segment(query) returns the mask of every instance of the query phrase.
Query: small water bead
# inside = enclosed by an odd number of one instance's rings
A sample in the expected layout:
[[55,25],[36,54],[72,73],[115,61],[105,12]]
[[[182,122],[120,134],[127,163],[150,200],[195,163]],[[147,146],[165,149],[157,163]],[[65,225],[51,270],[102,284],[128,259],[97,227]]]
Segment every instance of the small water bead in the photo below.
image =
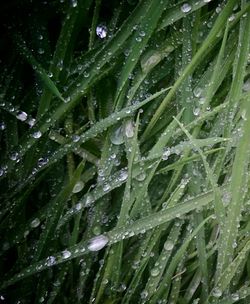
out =
[[75,210],[80,211],[82,208],[83,207],[82,203],[77,203],[75,206]]
[[35,124],[36,120],[34,118],[30,118],[27,122],[30,127],[33,127]]
[[37,130],[39,131],[34,132],[32,135],[33,138],[38,139],[39,139],[42,135],[41,131]]
[[16,161],[17,160],[19,155],[18,154],[17,152],[13,152],[11,153],[9,158],[11,159],[9,160]]
[[156,277],[160,274],[160,272],[159,268],[153,268],[150,273],[151,273],[151,276]]
[[71,256],[71,252],[67,250],[64,250],[62,253],[62,258],[65,259],[69,258]]
[[164,249],[167,251],[171,251],[174,247],[174,243],[171,241],[166,241],[164,244]]
[[107,35],[107,27],[104,25],[98,25],[96,28],[96,35],[102,39],[104,39]]
[[187,13],[190,12],[192,8],[190,4],[186,3],[185,3],[181,6],[181,10],[183,13]]
[[39,218],[35,218],[30,224],[31,228],[36,228],[40,225],[40,221]]
[[198,98],[200,97],[202,93],[202,89],[198,87],[196,87],[193,92],[194,96]]
[[243,91],[248,92],[250,91],[250,78],[248,79],[244,82],[243,87],[242,86]]
[[239,294],[238,293],[234,293],[231,295],[231,299],[234,301],[238,301],[240,298]]
[[142,172],[142,173],[136,176],[136,180],[141,181],[145,180],[146,176],[146,173]]
[[233,15],[235,14],[231,15],[228,19],[229,22],[231,22],[235,19],[235,15]]
[[171,153],[171,152],[170,148],[165,148],[163,152],[162,157],[163,160],[167,160]]
[[20,120],[21,121],[25,121],[26,120],[28,116],[26,112],[20,111],[19,111],[16,116],[16,118]]
[[80,140],[80,136],[78,135],[72,135],[72,141],[74,142],[78,142]]
[[143,39],[139,36],[134,39],[138,42],[141,42],[142,40]]
[[40,167],[45,166],[48,162],[49,161],[48,158],[39,158],[38,161],[38,167]]
[[202,0],[205,2],[203,3],[208,3],[212,1],[210,0]]
[[121,181],[125,181],[128,177],[128,172],[124,170],[122,170],[118,178],[120,182]]
[[53,73],[52,72],[48,72],[48,77],[51,78],[53,77]]
[[55,264],[56,260],[57,259],[53,256],[49,256],[46,260],[46,264],[47,266],[51,266]]
[[4,122],[0,122],[0,130],[2,131],[6,129],[6,124]]
[[141,299],[145,300],[145,298],[146,300],[148,296],[148,292],[145,290],[141,292]]
[[193,109],[193,113],[196,117],[197,116],[200,114],[200,108],[195,108]]
[[44,49],[40,48],[38,50],[38,54],[42,55],[43,54],[45,53]]
[[106,182],[103,186],[103,191],[106,192],[110,190],[111,188],[109,184],[107,183]]
[[77,7],[78,3],[77,4],[77,0],[71,0],[71,3],[72,7],[75,7],[73,8]]
[[145,32],[144,31],[140,31],[139,34],[142,38],[143,37],[145,36]]
[[212,292],[212,295],[217,298],[221,297],[222,295],[222,291],[218,288],[214,288]]
[[98,251],[105,247],[107,244],[109,240],[107,236],[103,235],[98,235],[100,236],[97,236],[93,238],[89,241],[87,246],[88,250],[93,251]]
[[89,193],[86,198],[85,205],[87,207],[91,205],[93,203],[94,199],[92,194],[90,193]]
[[74,186],[72,191],[73,193],[77,193],[81,191],[83,189],[84,185],[85,184],[81,181],[78,181]]

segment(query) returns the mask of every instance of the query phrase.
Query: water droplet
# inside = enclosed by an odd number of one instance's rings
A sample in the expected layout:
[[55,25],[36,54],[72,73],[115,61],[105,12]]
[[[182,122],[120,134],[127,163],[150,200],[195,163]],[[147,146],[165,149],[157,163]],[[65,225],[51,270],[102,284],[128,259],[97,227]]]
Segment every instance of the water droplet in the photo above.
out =
[[222,295],[222,291],[218,288],[214,288],[213,292],[212,290],[212,295],[217,298],[221,297]]
[[128,176],[128,172],[124,170],[122,170],[118,179],[120,180],[118,181],[125,181],[126,180]]
[[105,247],[107,245],[108,241],[109,241],[107,236],[103,235],[98,235],[100,236],[97,236],[91,239],[88,243],[87,248],[91,251],[98,251]]
[[212,0],[203,0],[205,4],[206,3],[208,3]]
[[55,264],[56,260],[54,256],[50,256],[48,257],[47,257],[46,261],[46,265],[49,266],[51,266]]
[[231,296],[232,300],[234,301],[238,301],[240,298],[238,293],[233,293]]
[[200,97],[202,93],[202,89],[198,87],[196,87],[193,92],[194,96],[198,98]]
[[34,118],[30,118],[27,123],[28,123],[30,127],[33,127],[35,124],[36,120]]
[[40,167],[45,166],[48,162],[49,161],[48,158],[39,158],[38,161],[38,167]]
[[250,91],[250,78],[246,80],[243,85],[243,91],[248,92]]
[[18,153],[14,151],[14,152],[11,153],[9,159],[10,157],[10,160],[16,161],[17,160],[19,155],[18,154]]
[[197,116],[200,114],[200,108],[195,108],[193,109],[193,113],[196,117]]
[[171,241],[166,241],[164,244],[164,249],[167,251],[169,251],[173,249],[174,247],[174,243]]
[[36,228],[40,225],[40,221],[39,218],[35,218],[30,224],[31,228]]
[[138,38],[137,36],[135,40],[138,42],[141,42],[142,40],[142,39],[139,35]]
[[71,252],[67,250],[64,250],[62,253],[62,258],[65,259],[69,258],[71,256]]
[[73,8],[77,7],[77,3],[78,5],[77,0],[71,0],[71,3],[72,7],[75,7]]
[[148,292],[145,290],[143,290],[140,295],[141,297],[141,299],[145,300],[148,296]]
[[81,181],[78,181],[75,185],[72,191],[73,193],[77,193],[81,191],[83,189],[84,185],[85,184]]
[[142,173],[136,176],[136,180],[141,181],[145,180],[146,176],[146,173],[142,172]]
[[119,127],[113,131],[110,137],[111,142],[115,145],[122,145],[120,144],[124,143],[123,128],[121,125],[120,127]]
[[190,12],[192,8],[190,4],[186,3],[185,3],[181,6],[181,10],[183,13],[187,13]]
[[0,130],[4,131],[3,130],[7,127],[6,126],[4,122],[0,122]]
[[126,122],[125,129],[125,134],[127,138],[132,138],[134,135],[134,125],[132,121],[130,120]]
[[75,205],[75,209],[78,211],[80,211],[81,210],[83,206],[82,207],[82,203],[78,203]]
[[19,111],[16,116],[16,118],[20,120],[21,121],[25,121],[26,120],[28,116],[26,112],[20,111]]
[[106,192],[110,190],[111,188],[109,184],[107,183],[106,182],[103,186],[103,191]]
[[104,25],[98,25],[96,28],[96,35],[102,39],[104,39],[107,35],[107,27]]
[[171,152],[170,148],[165,148],[163,152],[162,157],[163,160],[167,160],[171,153]]
[[32,134],[33,138],[38,139],[42,136],[41,130],[40,132],[39,130],[37,131]]
[[151,276],[156,277],[160,274],[160,272],[159,268],[153,268],[150,273],[151,273]]

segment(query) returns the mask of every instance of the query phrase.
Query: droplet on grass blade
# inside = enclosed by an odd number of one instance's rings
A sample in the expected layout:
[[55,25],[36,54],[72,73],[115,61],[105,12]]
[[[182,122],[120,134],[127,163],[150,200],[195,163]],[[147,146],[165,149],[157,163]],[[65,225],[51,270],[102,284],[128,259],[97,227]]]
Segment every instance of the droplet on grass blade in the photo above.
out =
[[72,191],[73,193],[77,193],[81,191],[83,189],[84,185],[85,184],[81,181],[78,181],[75,185]]
[[118,128],[113,131],[110,137],[110,141],[115,145],[120,145],[124,143],[123,128],[124,127],[120,126]]
[[96,28],[96,35],[102,39],[104,39],[107,35],[107,27],[104,25],[98,25]]
[[31,225],[30,223],[31,228],[35,228],[39,226],[40,225],[40,221],[39,218],[35,218],[31,223]]
[[16,116],[16,118],[20,120],[21,121],[25,121],[26,120],[28,116],[26,112],[20,111],[19,111]]
[[64,250],[62,253],[62,258],[65,259],[69,258],[71,256],[71,252],[67,250]]
[[183,13],[187,13],[190,12],[192,8],[190,4],[186,3],[185,3],[181,6],[181,10]]
[[33,138],[38,139],[39,139],[42,135],[41,131],[37,130],[39,131],[34,132],[32,135]]
[[93,238],[89,241],[87,246],[88,250],[93,251],[98,251],[105,247],[107,244],[109,240],[107,236],[103,235],[98,235],[100,236],[97,236]]

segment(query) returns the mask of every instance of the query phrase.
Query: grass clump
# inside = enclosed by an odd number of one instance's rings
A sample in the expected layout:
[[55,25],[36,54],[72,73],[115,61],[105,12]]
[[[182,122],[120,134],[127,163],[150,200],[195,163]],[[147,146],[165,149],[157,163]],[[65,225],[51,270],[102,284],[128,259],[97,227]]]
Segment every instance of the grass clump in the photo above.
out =
[[233,303],[250,303],[249,266],[250,237],[249,214],[250,96],[249,92],[250,70],[250,4],[244,0],[213,1],[197,0],[182,1],[168,0],[119,1],[83,0],[34,2],[14,1],[2,4],[2,17],[6,32],[1,39],[1,93],[0,97],[1,155],[0,179],[1,187],[1,281],[0,299],[7,303],[148,303],[152,304]]

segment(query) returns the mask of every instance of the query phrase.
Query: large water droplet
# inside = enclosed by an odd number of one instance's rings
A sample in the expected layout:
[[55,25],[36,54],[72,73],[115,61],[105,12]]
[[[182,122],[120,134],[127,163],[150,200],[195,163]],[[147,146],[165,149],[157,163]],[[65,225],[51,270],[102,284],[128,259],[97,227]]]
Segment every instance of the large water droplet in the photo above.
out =
[[151,273],[151,276],[156,277],[160,274],[160,272],[159,268],[155,267],[157,268],[153,268],[150,273]]
[[124,143],[123,128],[121,125],[120,127],[119,127],[113,131],[110,137],[111,142],[115,145],[122,145],[120,144]]
[[87,247],[90,251],[98,251],[105,247],[108,242],[109,241],[107,236],[103,235],[98,235],[100,236],[97,236],[91,239],[88,244]]

